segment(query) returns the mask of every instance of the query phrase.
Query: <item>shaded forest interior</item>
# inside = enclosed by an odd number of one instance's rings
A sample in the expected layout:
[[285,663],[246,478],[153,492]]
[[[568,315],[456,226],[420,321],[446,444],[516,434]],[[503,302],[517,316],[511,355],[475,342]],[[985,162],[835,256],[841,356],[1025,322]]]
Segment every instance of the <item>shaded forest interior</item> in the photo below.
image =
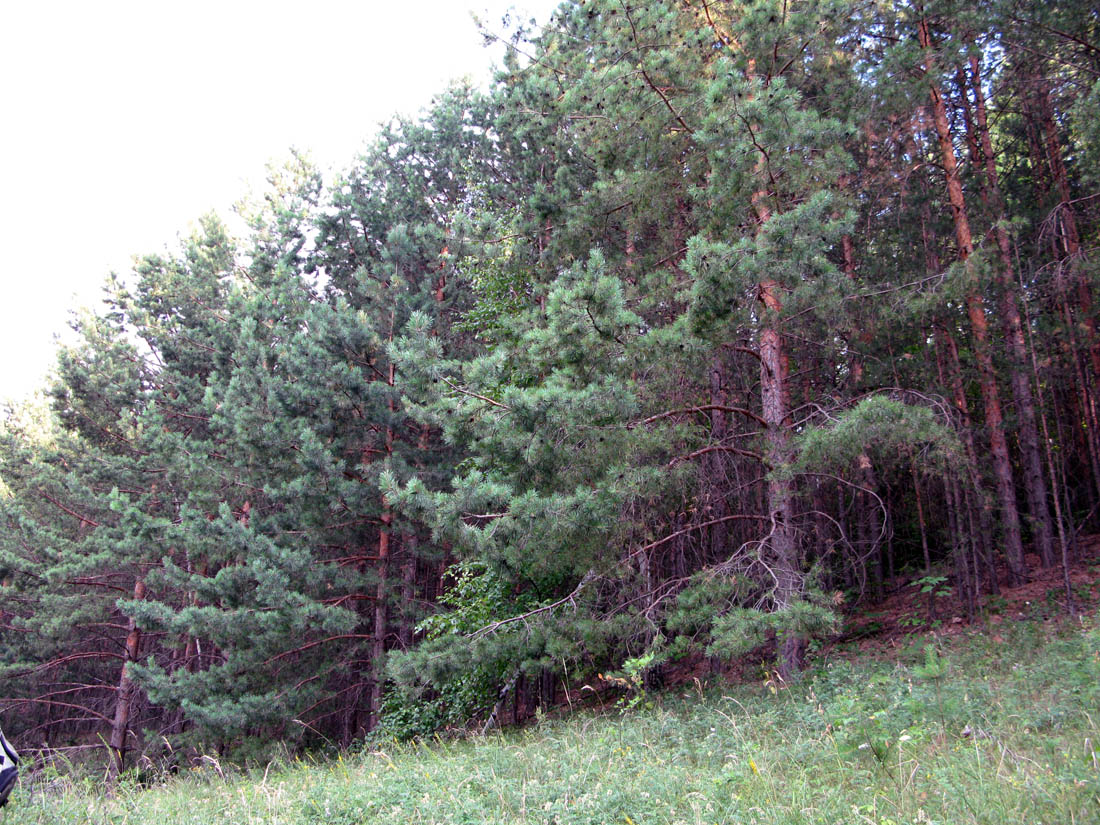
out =
[[[1074,571],[1096,556],[1083,542],[1100,519],[1100,339],[1094,247],[1100,231],[1100,12],[1089,3],[947,2],[569,0],[545,23],[508,32],[509,54],[487,90],[455,85],[417,117],[396,117],[343,173],[328,181],[300,154],[272,170],[267,195],[241,207],[241,238],[211,215],[174,251],[140,257],[130,273],[109,278],[102,307],[73,321],[80,341],[61,352],[46,406],[10,410],[0,433],[0,667],[4,729],[17,745],[93,751],[115,778],[141,755],[168,764],[189,747],[250,758],[276,742],[303,747],[493,723],[516,703],[550,704],[597,673],[652,681],[703,658],[719,670],[765,644],[777,678],[795,679],[811,648],[878,606],[900,580],[928,599],[928,622],[975,619],[1003,589],[1054,581],[1060,610],[1078,610]],[[935,611],[940,594],[957,607],[950,618]]]

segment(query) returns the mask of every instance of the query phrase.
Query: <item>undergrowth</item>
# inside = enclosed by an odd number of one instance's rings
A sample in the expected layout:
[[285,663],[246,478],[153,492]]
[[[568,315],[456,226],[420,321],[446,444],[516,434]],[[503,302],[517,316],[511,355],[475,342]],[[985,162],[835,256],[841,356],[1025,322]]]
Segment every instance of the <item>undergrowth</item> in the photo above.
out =
[[416,744],[375,747],[327,761],[286,760],[255,772],[228,772],[215,764],[149,787],[123,783],[113,798],[105,798],[95,783],[46,772],[18,788],[0,823],[124,823],[128,825],[358,823],[583,823],[634,825],[726,823],[1045,823],[1100,822],[1100,633],[1093,619],[1068,628],[1026,621],[996,639],[979,635],[920,640],[891,659],[825,662],[792,687],[771,680],[713,691],[688,687],[613,711],[540,721],[524,730],[464,741],[437,738]]

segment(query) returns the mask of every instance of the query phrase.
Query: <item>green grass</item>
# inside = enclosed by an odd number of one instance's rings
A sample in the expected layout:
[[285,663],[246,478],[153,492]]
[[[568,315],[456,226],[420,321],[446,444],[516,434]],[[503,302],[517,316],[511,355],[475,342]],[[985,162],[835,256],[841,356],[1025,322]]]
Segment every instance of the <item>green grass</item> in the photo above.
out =
[[545,719],[525,730],[481,739],[384,746],[330,761],[272,764],[264,771],[224,775],[213,765],[148,789],[124,785],[113,799],[101,798],[94,785],[45,774],[18,788],[0,823],[128,823],[132,825],[358,823],[582,823],[634,825],[725,823],[1100,823],[1100,632],[1086,625],[1058,630],[1041,622],[1022,622],[998,643],[978,634],[945,640],[916,639],[891,661],[827,661],[794,687],[774,691],[763,682],[703,692],[690,687],[657,697],[627,712],[583,713],[561,720]]

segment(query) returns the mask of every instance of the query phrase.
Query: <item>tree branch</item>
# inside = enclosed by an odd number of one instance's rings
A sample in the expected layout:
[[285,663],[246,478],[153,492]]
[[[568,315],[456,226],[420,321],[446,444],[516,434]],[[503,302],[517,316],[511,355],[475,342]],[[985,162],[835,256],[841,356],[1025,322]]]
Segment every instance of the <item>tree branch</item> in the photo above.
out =
[[740,520],[771,521],[770,517],[766,516],[749,514],[733,514],[687,527],[670,534],[661,539],[650,543],[631,552],[627,557],[628,559],[664,544],[679,536],[721,523]]
[[762,455],[753,451],[731,446],[723,445],[711,445],[682,456],[678,456],[670,461],[668,466],[672,466],[678,463],[691,460],[698,457],[714,452],[728,452],[752,458],[759,461],[770,469],[770,465]]
[[712,411],[717,411],[733,413],[737,413],[747,417],[759,424],[766,427],[767,423],[757,414],[745,408],[716,404],[709,404],[672,410],[651,416],[636,423],[645,424],[653,423],[661,419],[687,413],[702,413]]
[[440,376],[441,380],[457,392],[486,402],[496,407],[511,411],[508,406],[489,397],[464,389],[456,385],[445,377]]
[[587,571],[574,590],[566,596],[550,604],[542,606],[522,614],[491,623],[468,635],[467,638],[477,639],[494,632],[507,625],[527,619],[536,615],[551,611],[567,603],[572,603],[576,597],[595,577],[595,569]]

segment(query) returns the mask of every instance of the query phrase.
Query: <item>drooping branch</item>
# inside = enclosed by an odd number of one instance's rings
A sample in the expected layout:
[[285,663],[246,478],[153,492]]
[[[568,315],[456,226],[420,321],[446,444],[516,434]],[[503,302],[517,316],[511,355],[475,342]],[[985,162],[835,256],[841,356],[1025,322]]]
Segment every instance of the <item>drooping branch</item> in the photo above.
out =
[[749,418],[762,426],[766,426],[766,422],[757,414],[745,408],[718,404],[710,404],[676,409],[654,415],[635,423],[646,424],[651,424],[661,419],[689,413],[703,413],[714,411],[733,413],[739,414]]
[[267,665],[287,657],[330,642],[348,639],[374,639],[373,634],[339,634],[314,641],[290,650],[281,653],[269,658],[261,664]]
[[662,545],[680,536],[706,528],[721,523],[740,520],[769,521],[769,516],[752,514],[733,514],[690,526],[674,532],[660,539],[643,546],[631,552],[626,558],[631,558]]
[[481,400],[494,406],[502,409],[510,411],[510,407],[500,402],[488,397],[465,389],[458,386],[446,378],[441,376],[441,380],[453,389],[461,394]]
[[586,588],[595,577],[595,569],[590,569],[582,578],[576,587],[566,596],[554,602],[521,614],[491,623],[466,636],[471,639],[477,639],[495,632],[502,627],[518,622],[524,621],[534,616],[549,612],[568,603],[572,603],[582,590]]
[[[660,97],[666,107],[675,119],[687,133],[694,134],[694,130],[688,125],[679,112],[677,112],[664,92],[651,78],[645,69],[639,66],[639,72],[653,91]],[[630,7],[620,0],[620,4],[624,10],[624,13],[633,33],[634,42],[638,44],[638,36],[636,27],[630,14]]]
[[87,524],[93,527],[100,527],[99,523],[89,517],[87,517],[67,507],[59,501],[44,491],[41,495],[64,512],[80,521],[82,525]]
[[748,457],[760,462],[770,469],[770,466],[764,456],[754,451],[728,445],[710,445],[688,454],[676,457],[669,462],[669,467],[679,463],[692,460],[701,456],[716,452],[728,452]]
[[103,714],[84,706],[72,703],[41,698],[27,698],[12,700],[4,708],[9,709],[22,705],[35,704],[71,708],[86,713],[90,716],[105,722],[109,723],[113,721]]

